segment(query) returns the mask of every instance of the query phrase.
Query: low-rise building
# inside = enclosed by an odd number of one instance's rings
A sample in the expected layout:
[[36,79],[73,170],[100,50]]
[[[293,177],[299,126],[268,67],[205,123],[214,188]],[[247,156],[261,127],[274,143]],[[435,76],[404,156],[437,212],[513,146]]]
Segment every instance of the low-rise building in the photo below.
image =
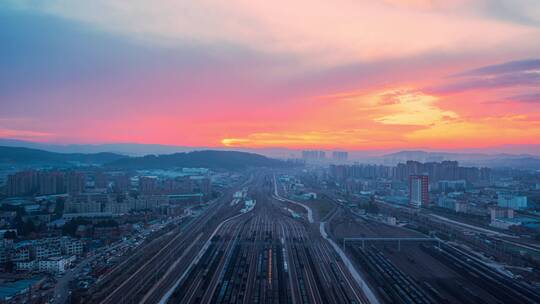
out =
[[72,258],[68,257],[69,258],[63,257],[52,257],[47,259],[41,260],[38,263],[38,270],[41,271],[53,273],[61,273],[65,272],[67,268],[68,268],[72,261]]
[[36,269],[38,264],[39,263],[35,260],[32,260],[28,261],[21,261],[15,262],[15,268],[20,271],[32,271]]
[[493,206],[488,209],[490,215],[490,219],[493,221],[494,219],[501,218],[514,218],[514,210],[510,208],[495,206]]
[[35,256],[37,260],[46,259],[52,257],[60,256],[61,254],[61,248],[59,247],[43,245],[40,245],[36,246],[36,251]]
[[25,247],[20,247],[15,249],[14,253],[12,254],[11,259],[13,262],[26,261],[30,260],[31,255],[31,251],[29,246],[23,246]]
[[495,228],[507,230],[508,229],[512,226],[520,226],[522,223],[520,221],[512,219],[496,218],[491,221],[490,226],[494,227]]
[[442,197],[439,197],[436,203],[438,207],[452,210],[456,211],[456,206],[457,200],[444,196],[440,196]]
[[455,205],[455,211],[459,213],[467,213],[468,211],[468,204],[465,202],[456,202]]
[[74,255],[78,255],[79,256],[83,254],[83,244],[81,240],[66,237],[62,238],[61,243],[63,253],[70,256]]

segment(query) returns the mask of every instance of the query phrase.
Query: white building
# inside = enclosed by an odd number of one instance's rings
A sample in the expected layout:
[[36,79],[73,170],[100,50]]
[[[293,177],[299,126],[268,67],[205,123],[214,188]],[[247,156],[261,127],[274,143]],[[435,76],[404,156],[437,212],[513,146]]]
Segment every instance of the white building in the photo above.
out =
[[63,253],[67,255],[82,255],[83,253],[83,244],[81,240],[64,237],[61,241]]
[[44,245],[38,245],[40,246],[36,246],[36,259],[41,260],[39,259],[44,259],[52,257],[60,256],[61,255],[61,251],[60,247],[56,247]]
[[409,201],[411,205],[415,207],[419,207],[423,205],[426,206],[429,204],[429,177],[426,175],[410,175],[409,178]]
[[13,262],[25,261],[30,260],[30,248],[27,246],[23,247],[20,247],[15,249],[15,251],[12,256],[11,259]]
[[17,270],[22,271],[31,271],[35,270],[37,265],[37,261],[36,260],[32,260],[30,261],[23,261],[15,262],[15,266]]
[[64,257],[52,257],[52,258],[41,260],[38,263],[38,270],[41,271],[53,273],[61,273],[65,272],[67,268],[68,268],[72,261],[71,257],[66,258]]

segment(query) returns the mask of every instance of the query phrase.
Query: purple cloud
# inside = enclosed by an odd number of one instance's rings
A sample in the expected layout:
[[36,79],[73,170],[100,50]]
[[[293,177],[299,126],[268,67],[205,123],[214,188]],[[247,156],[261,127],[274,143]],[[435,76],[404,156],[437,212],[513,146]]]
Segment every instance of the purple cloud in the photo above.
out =
[[534,70],[540,70],[540,59],[528,59],[522,60],[508,62],[500,64],[486,66],[460,73],[454,76],[460,77],[465,76],[481,76],[501,74],[510,73],[522,72]]
[[509,98],[509,100],[518,102],[529,103],[540,103],[540,92],[534,92],[536,93],[525,94],[513,96]]
[[483,89],[493,89],[528,86],[538,86],[540,83],[540,59],[528,59],[526,60],[514,61],[493,65],[483,67],[467,71],[454,75],[448,79],[456,80],[455,81],[435,87],[426,88],[425,91],[437,94],[448,94],[457,93],[470,90]]

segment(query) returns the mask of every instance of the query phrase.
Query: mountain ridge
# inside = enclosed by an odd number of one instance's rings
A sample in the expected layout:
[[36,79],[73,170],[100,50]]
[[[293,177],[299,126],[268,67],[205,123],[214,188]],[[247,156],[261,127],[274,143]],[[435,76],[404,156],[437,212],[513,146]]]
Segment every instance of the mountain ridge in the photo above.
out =
[[21,147],[12,147],[0,146],[0,163],[6,164],[23,165],[40,164],[63,165],[67,165],[71,163],[102,164],[126,157],[126,156],[118,154],[106,152],[94,153],[59,153],[36,149]]
[[252,167],[284,167],[287,163],[283,161],[266,157],[258,154],[236,151],[201,150],[201,151],[183,152],[171,154],[155,155],[148,155],[140,157],[131,157],[117,160],[113,162],[106,164],[106,167],[124,169],[153,169],[177,167],[198,167],[215,168],[230,169]]
[[207,150],[155,155],[151,154],[139,157],[131,157],[119,154],[106,152],[96,153],[63,153],[51,152],[43,150],[20,147],[10,147],[0,146],[0,164],[5,165],[22,165],[27,166],[38,165],[67,166],[77,164],[100,165],[108,168],[123,169],[158,169],[176,167],[201,167],[230,169],[252,167],[284,167],[287,162],[252,153],[236,151],[229,151]]

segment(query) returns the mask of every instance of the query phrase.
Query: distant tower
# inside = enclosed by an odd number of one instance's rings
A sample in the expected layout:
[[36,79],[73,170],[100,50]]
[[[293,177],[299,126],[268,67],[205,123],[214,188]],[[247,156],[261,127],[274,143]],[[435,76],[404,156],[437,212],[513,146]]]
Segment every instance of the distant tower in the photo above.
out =
[[410,204],[415,207],[426,206],[429,204],[429,180],[427,175],[410,175],[409,180],[409,192]]

